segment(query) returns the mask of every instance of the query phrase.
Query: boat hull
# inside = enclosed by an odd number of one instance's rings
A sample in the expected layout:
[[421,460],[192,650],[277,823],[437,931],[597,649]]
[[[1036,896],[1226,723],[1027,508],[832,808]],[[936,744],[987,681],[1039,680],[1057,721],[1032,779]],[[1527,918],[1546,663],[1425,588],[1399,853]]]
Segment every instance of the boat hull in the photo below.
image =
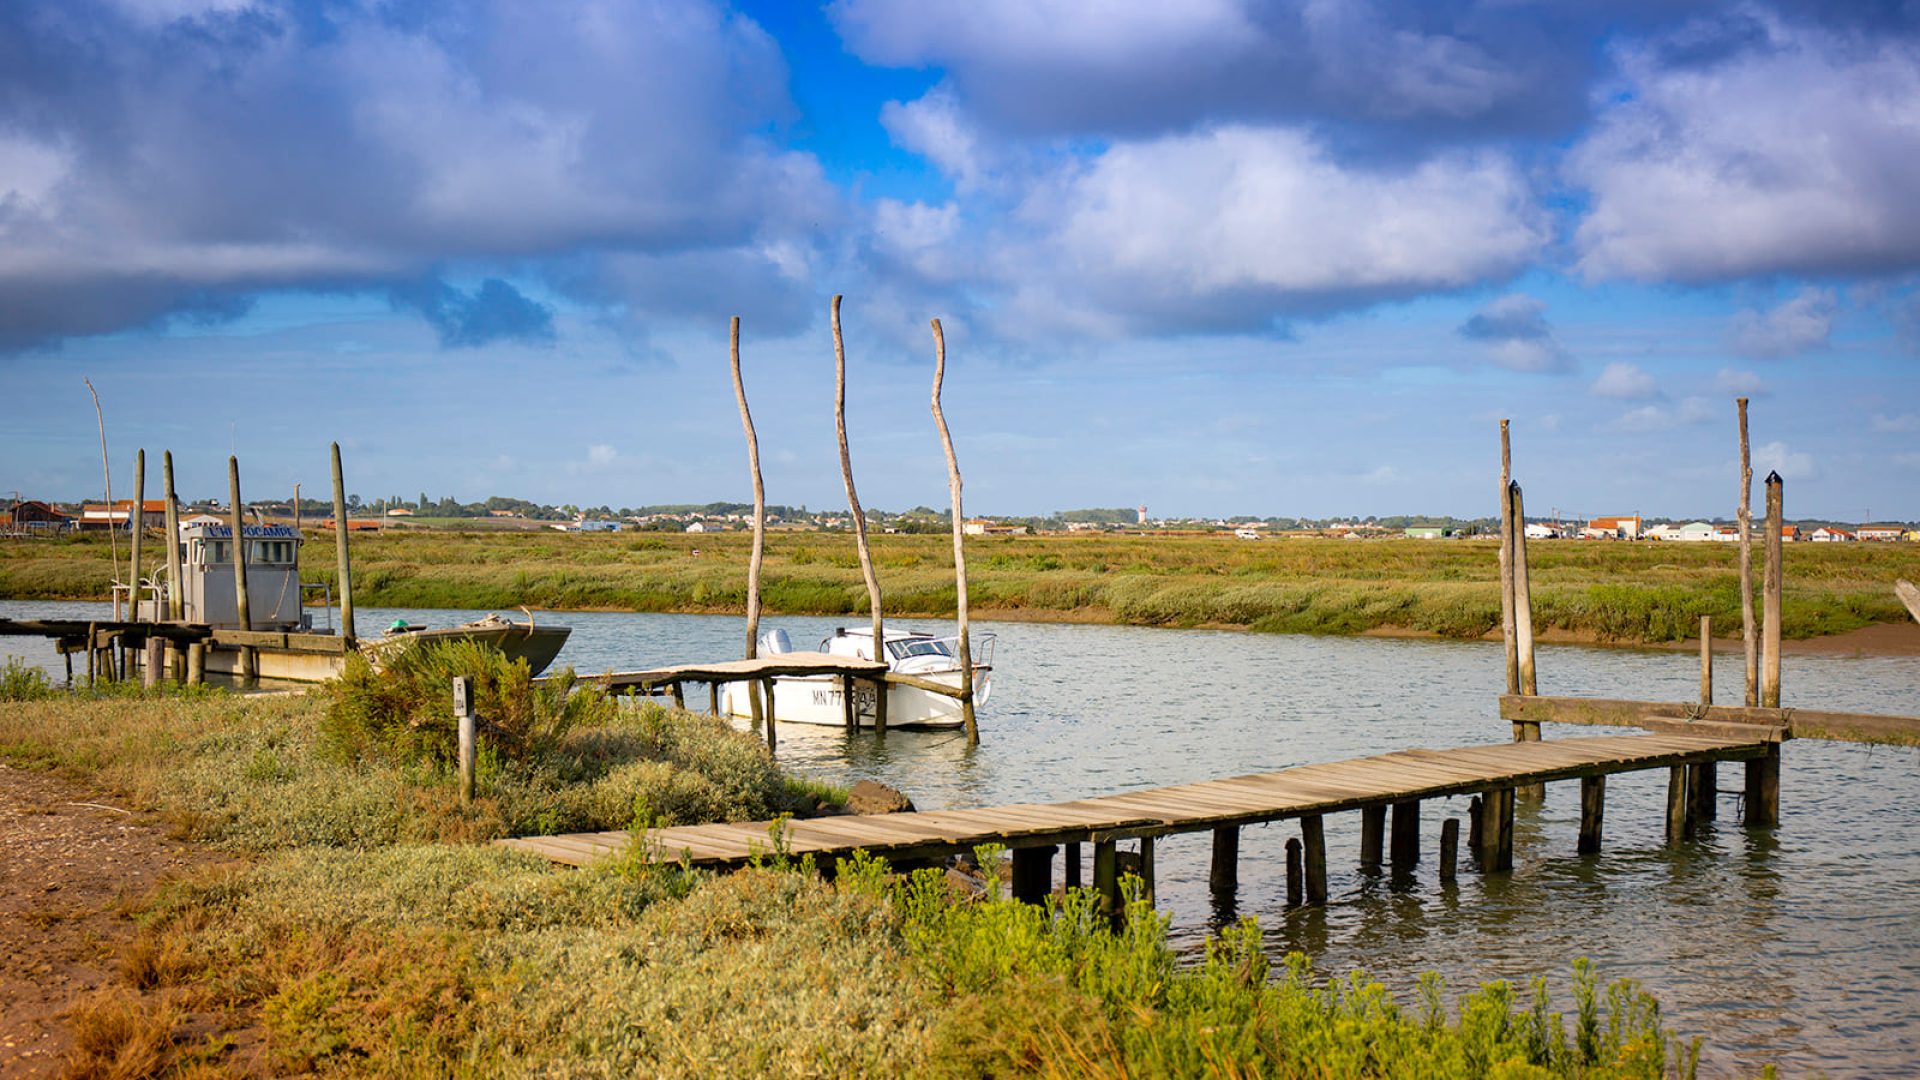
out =
[[[846,717],[841,680],[836,676],[790,676],[774,678],[773,714],[777,725],[792,724],[845,727]],[[895,684],[888,687],[888,728],[935,730],[961,728],[965,723],[960,701],[925,689]],[[875,727],[876,689],[870,681],[854,680],[854,719],[856,728],[871,730]],[[729,683],[722,692],[722,711],[735,719],[752,720],[752,712],[747,683]],[[991,691],[990,671],[979,667],[974,674],[975,706],[983,705]],[[920,674],[916,676],[957,688],[961,684],[959,671]]]

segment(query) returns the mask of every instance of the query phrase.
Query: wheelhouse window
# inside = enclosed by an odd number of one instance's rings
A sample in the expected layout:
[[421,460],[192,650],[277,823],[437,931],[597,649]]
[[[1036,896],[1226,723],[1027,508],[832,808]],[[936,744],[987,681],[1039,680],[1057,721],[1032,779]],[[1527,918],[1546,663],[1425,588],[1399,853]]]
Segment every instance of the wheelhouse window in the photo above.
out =
[[902,641],[887,642],[888,651],[897,659],[920,656],[936,656],[949,657],[953,655],[946,642],[938,640],[920,639],[910,639]]

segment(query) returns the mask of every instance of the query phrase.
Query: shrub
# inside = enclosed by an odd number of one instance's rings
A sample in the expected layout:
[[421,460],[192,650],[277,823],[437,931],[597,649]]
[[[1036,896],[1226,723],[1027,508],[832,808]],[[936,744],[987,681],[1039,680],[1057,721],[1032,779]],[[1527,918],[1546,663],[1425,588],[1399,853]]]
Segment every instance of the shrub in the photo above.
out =
[[9,657],[0,672],[0,701],[29,701],[53,697],[58,693],[40,668],[22,663],[18,658]]

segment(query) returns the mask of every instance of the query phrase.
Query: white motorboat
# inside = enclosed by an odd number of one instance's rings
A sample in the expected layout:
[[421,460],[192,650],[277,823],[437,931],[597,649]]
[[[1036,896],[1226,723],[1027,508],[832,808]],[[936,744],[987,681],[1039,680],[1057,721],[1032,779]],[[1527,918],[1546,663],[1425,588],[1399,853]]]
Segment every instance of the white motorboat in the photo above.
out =
[[[884,659],[890,671],[958,688],[962,677],[958,656],[958,638],[889,629],[884,636]],[[838,676],[775,676],[773,705],[776,724],[802,723],[838,727],[846,725],[842,684]],[[889,728],[945,729],[962,727],[964,720],[960,700],[921,688],[895,684],[888,687],[887,722]],[[990,696],[994,634],[971,633],[969,637],[975,709],[984,705]],[[871,629],[841,629],[821,641],[818,651],[831,656],[874,660]],[[875,718],[875,686],[855,680],[854,716],[857,727],[873,728]],[[729,683],[722,693],[722,709],[732,717],[750,719],[749,683]],[[764,657],[793,652],[789,634],[777,629],[761,636],[759,654]]]

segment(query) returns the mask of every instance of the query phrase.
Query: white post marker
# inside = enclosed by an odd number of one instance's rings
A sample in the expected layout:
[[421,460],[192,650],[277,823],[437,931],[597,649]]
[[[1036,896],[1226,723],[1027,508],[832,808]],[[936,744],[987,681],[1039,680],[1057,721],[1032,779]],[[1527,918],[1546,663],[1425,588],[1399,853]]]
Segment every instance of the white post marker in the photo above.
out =
[[472,678],[468,676],[459,676],[452,679],[453,704],[458,726],[458,766],[461,801],[466,804],[473,799],[475,766],[475,719],[472,703]]

